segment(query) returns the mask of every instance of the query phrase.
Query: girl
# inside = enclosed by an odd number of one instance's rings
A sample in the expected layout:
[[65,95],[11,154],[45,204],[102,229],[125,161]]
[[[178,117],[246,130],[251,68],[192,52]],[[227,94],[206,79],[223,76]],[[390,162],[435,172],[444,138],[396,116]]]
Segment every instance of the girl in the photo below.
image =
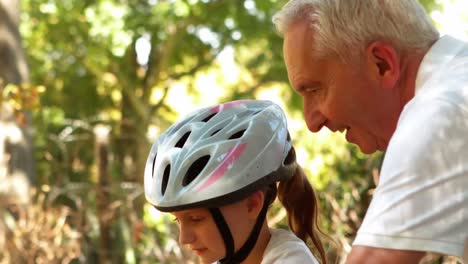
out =
[[[295,152],[290,139],[285,115],[279,106],[269,101],[246,100],[226,103],[214,107],[201,109],[175,124],[159,137],[153,145],[146,164],[144,182],[146,199],[160,211],[172,213],[177,219],[180,229],[179,242],[189,247],[200,259],[202,263],[253,263],[257,264],[312,263],[326,263],[325,253],[319,235],[320,231],[317,225],[318,204],[313,189],[296,161]],[[294,233],[289,231],[269,228],[266,219],[267,210],[278,195],[288,214],[289,226]],[[314,258],[306,244],[309,237],[317,254]]]

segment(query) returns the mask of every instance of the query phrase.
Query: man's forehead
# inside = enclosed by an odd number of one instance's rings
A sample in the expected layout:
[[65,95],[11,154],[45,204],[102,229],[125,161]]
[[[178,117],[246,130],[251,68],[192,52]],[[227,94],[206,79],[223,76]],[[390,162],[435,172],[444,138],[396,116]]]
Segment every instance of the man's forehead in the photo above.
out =
[[284,34],[285,41],[286,40],[291,38],[304,37],[308,34],[308,33],[312,31],[309,25],[304,21],[295,21],[297,22],[292,22],[287,28],[287,29]]
[[287,32],[284,36],[283,50],[283,54],[286,64],[294,62],[295,63],[305,60],[305,58],[311,59],[313,56],[313,45],[315,45],[314,40],[314,32],[309,25],[304,22],[300,24],[295,24],[289,28]]
[[284,35],[283,51],[286,53],[286,51],[291,52],[297,51],[304,45],[313,45],[313,30],[309,27],[311,26],[303,21],[301,22],[296,22],[290,25]]

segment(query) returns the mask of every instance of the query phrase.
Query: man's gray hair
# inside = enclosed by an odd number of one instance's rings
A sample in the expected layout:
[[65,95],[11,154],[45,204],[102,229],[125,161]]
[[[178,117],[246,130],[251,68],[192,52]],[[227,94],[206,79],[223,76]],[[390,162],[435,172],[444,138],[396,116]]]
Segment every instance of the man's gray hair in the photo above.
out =
[[365,49],[371,42],[379,40],[392,45],[400,52],[407,52],[427,49],[439,38],[439,34],[424,9],[417,0],[290,0],[280,11],[273,16],[273,21],[279,33],[283,35],[292,23],[303,20],[308,22],[314,30],[314,51],[317,57],[337,56],[345,60],[363,53]]

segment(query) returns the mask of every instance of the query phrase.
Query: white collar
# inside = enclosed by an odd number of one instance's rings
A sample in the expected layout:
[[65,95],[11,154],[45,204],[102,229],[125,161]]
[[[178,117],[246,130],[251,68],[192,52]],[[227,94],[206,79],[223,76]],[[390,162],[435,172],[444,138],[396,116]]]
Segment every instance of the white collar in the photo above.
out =
[[450,36],[446,35],[435,42],[433,45],[425,55],[419,67],[415,84],[415,93],[417,93],[419,88],[423,86],[429,78],[430,79],[434,74],[435,70],[444,69],[446,64],[453,60],[453,59],[466,44],[466,43],[460,40]]

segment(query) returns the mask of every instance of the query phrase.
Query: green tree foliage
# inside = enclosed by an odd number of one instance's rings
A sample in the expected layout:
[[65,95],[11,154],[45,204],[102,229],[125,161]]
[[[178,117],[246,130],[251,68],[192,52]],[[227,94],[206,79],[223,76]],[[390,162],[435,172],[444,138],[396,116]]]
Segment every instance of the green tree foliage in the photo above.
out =
[[[281,58],[281,41],[276,35],[270,20],[272,13],[281,5],[275,1],[113,1],[106,0],[93,1],[24,1],[22,31],[27,49],[34,82],[44,85],[47,89],[42,98],[43,109],[37,117],[44,135],[51,129],[51,121],[58,122],[59,127],[73,120],[84,120],[88,123],[99,122],[111,123],[114,138],[117,142],[115,170],[125,172],[124,178],[132,180],[140,179],[148,144],[144,137],[150,122],[164,127],[175,118],[173,111],[178,105],[168,105],[165,99],[171,88],[170,83],[184,79],[188,88],[192,86],[191,80],[200,71],[213,65],[216,55],[228,45],[245,50],[239,61],[249,69],[255,81],[248,84],[240,84],[232,88],[226,99],[246,97],[251,96],[253,90],[265,83],[275,81],[285,81],[286,77]],[[135,46],[139,41],[149,43],[151,49],[144,63],[138,62]],[[85,162],[82,176],[89,175],[89,162]],[[42,175],[51,175],[50,168],[40,167]],[[90,158],[79,151],[75,153],[82,161]],[[41,138],[39,144],[44,147],[48,140]],[[162,94],[155,101],[154,94]],[[189,89],[196,96],[196,89]]]

